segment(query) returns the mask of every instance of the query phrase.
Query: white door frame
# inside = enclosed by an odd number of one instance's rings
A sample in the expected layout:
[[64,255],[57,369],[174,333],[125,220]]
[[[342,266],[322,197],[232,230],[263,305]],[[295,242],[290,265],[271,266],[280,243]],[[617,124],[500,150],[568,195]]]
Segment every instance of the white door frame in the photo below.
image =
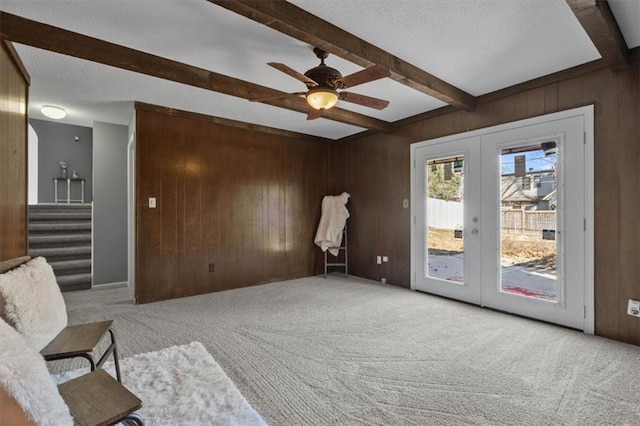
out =
[[127,150],[127,163],[128,184],[127,189],[128,207],[127,211],[128,218],[127,222],[128,226],[128,286],[135,289],[135,232],[136,228],[135,203],[135,171],[136,149],[136,140],[135,131],[130,132]]
[[410,289],[415,290],[417,267],[415,260],[417,249],[417,244],[423,244],[422,240],[418,242],[416,225],[417,203],[421,201],[415,199],[415,192],[417,184],[416,167],[416,149],[429,145],[442,143],[470,137],[481,136],[496,132],[544,123],[572,117],[582,117],[584,123],[585,165],[585,188],[584,199],[586,224],[584,251],[585,278],[584,297],[585,314],[584,329],[585,334],[594,334],[595,329],[594,284],[594,109],[593,105],[587,106],[522,120],[443,137],[412,144],[410,150],[411,192],[411,264]]

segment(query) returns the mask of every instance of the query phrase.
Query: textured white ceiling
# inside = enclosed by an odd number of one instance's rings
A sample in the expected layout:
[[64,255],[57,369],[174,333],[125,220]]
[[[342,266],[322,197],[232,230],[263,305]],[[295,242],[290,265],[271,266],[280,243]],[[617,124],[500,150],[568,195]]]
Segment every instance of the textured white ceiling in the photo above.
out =
[[640,46],[640,0],[609,0],[610,6],[627,44],[627,47],[632,48]]
[[325,0],[321,2],[313,0],[291,0],[297,5],[329,21],[462,89],[473,95],[480,95],[597,59],[599,54],[564,0],[399,0],[395,1],[377,0],[357,1]]
[[310,134],[320,135],[333,139],[361,131],[360,128],[340,123],[334,123],[328,128],[323,120],[306,121],[304,115],[291,111],[220,94],[173,82],[65,56],[17,44],[18,51],[30,72],[33,81],[30,90],[30,117],[49,120],[39,112],[42,104],[53,104],[63,106],[69,115],[62,121],[71,124],[92,127],[93,120],[125,125],[129,123],[133,109],[133,102],[138,101],[226,118],[233,119]]
[[[299,6],[475,95],[486,93],[596,59],[599,55],[563,0],[447,0],[397,1],[293,0]],[[25,17],[277,89],[291,92],[304,90],[303,84],[265,65],[270,61],[282,62],[302,72],[318,64],[312,47],[203,0],[109,0],[64,1],[4,0],[0,5],[3,10]],[[62,105],[69,113],[66,123],[91,126],[93,120],[127,124],[132,110],[132,101],[140,101],[336,139],[364,129],[323,119],[306,122],[305,115],[89,62],[24,46],[16,45],[32,78],[30,97],[30,116],[43,119],[38,108],[44,103]],[[441,102],[389,79],[385,79],[353,88],[355,92],[386,99],[391,102],[387,109],[378,111],[342,102],[341,107],[388,121],[394,121],[443,106]],[[362,68],[331,55],[326,62],[346,75]]]

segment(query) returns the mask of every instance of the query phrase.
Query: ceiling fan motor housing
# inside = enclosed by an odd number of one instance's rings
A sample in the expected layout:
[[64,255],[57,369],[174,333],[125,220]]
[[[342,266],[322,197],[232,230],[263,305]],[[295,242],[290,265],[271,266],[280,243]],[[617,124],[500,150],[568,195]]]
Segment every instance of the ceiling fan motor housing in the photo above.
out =
[[[341,81],[336,81],[342,78],[342,74],[337,70],[328,66],[322,64],[307,71],[304,75],[318,83],[319,87],[327,87],[333,89],[343,89],[344,87]],[[311,87],[308,85],[309,89]]]

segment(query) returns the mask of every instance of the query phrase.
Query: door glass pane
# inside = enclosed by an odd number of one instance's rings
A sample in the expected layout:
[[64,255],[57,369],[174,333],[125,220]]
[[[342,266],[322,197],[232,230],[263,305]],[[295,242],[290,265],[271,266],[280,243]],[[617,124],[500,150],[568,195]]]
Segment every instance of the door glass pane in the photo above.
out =
[[426,189],[425,199],[426,203],[426,241],[425,277],[436,278],[459,284],[464,284],[464,246],[463,229],[464,207],[463,181],[464,177],[463,169],[464,160],[461,156],[427,160],[425,165]]
[[556,276],[557,248],[556,232],[557,228],[556,212],[557,202],[557,157],[555,140],[541,143],[503,149],[501,155],[501,227],[500,231],[501,251],[501,291],[526,297],[552,301],[557,301],[557,280]]

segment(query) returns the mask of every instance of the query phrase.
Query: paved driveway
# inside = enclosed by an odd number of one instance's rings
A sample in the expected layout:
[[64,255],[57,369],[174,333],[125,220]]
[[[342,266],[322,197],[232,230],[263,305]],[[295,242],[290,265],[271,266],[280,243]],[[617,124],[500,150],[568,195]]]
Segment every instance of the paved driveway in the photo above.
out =
[[[502,267],[502,280],[503,290],[514,293],[547,299],[554,300],[556,292],[556,275],[554,270],[544,269],[536,267],[530,267],[515,265]],[[429,276],[462,283],[464,274],[464,266],[463,253],[450,255],[434,254],[429,255]]]

